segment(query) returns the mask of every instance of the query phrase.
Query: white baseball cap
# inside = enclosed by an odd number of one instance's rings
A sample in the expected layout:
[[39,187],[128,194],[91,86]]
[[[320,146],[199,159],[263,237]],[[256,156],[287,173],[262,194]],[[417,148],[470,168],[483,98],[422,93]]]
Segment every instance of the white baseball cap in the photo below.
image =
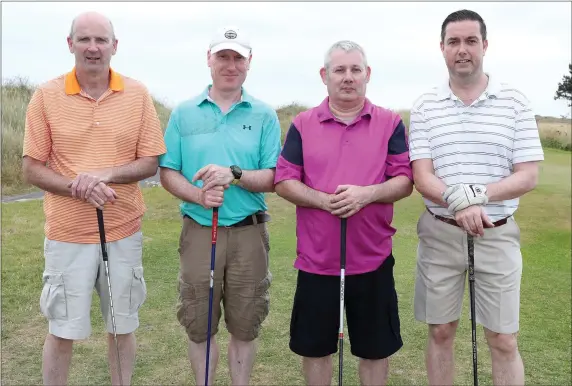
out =
[[209,49],[212,54],[222,50],[229,49],[234,51],[247,58],[250,56],[251,50],[250,41],[248,37],[240,28],[233,26],[227,26],[218,30],[211,41]]

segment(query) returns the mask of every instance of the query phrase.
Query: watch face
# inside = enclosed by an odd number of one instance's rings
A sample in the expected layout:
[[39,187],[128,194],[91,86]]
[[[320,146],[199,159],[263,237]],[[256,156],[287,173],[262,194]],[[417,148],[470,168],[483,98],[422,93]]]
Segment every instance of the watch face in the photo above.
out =
[[231,165],[231,170],[235,178],[240,178],[242,174],[242,170],[238,166],[234,165],[232,167]]

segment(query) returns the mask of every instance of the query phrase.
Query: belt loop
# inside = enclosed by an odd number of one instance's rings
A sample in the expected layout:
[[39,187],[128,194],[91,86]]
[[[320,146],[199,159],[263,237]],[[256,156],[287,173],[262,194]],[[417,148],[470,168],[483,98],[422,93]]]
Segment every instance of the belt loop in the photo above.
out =
[[253,219],[253,224],[256,225],[258,224],[257,218],[256,214],[252,214],[251,216]]

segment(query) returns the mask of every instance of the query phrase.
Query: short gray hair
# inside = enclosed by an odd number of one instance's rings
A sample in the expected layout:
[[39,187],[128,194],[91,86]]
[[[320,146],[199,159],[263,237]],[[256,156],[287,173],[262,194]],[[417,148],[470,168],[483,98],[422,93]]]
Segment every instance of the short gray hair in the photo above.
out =
[[336,50],[340,49],[346,51],[344,52],[349,52],[355,50],[359,51],[362,55],[364,68],[368,67],[367,66],[367,58],[364,49],[358,44],[352,41],[347,40],[343,40],[335,43],[330,47],[325,56],[324,63],[324,68],[329,69],[331,54]]

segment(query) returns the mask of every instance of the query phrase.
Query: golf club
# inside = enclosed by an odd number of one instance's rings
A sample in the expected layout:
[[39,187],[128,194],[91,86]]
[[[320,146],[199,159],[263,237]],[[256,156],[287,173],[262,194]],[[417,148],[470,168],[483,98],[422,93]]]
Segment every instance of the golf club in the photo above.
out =
[[206,358],[205,381],[205,386],[208,385],[210,355],[211,328],[212,318],[212,312],[214,292],[214,274],[215,264],[216,246],[218,230],[218,207],[214,207],[213,209],[211,241],[212,243],[211,252],[210,275],[209,303],[208,318],[207,337]]
[[117,360],[118,372],[120,380],[120,385],[123,385],[123,380],[122,376],[119,349],[117,338],[116,329],[116,324],[114,314],[113,302],[112,297],[112,292],[109,273],[108,260],[108,256],[106,246],[106,241],[104,225],[103,217],[103,213],[101,209],[97,208],[97,214],[99,230],[103,260],[104,262],[109,294],[111,315],[114,340],[117,353]]
[[471,315],[472,335],[472,343],[473,365],[473,371],[474,385],[477,386],[478,384],[477,365],[477,349],[476,326],[475,301],[474,288],[474,283],[475,279],[474,274],[474,243],[473,236],[467,234],[468,256],[468,272],[470,304]]
[[339,335],[339,385],[341,386],[343,379],[343,348],[344,326],[344,304],[345,282],[346,249],[346,239],[347,219],[342,217],[341,222],[341,239],[340,262],[340,312]]

